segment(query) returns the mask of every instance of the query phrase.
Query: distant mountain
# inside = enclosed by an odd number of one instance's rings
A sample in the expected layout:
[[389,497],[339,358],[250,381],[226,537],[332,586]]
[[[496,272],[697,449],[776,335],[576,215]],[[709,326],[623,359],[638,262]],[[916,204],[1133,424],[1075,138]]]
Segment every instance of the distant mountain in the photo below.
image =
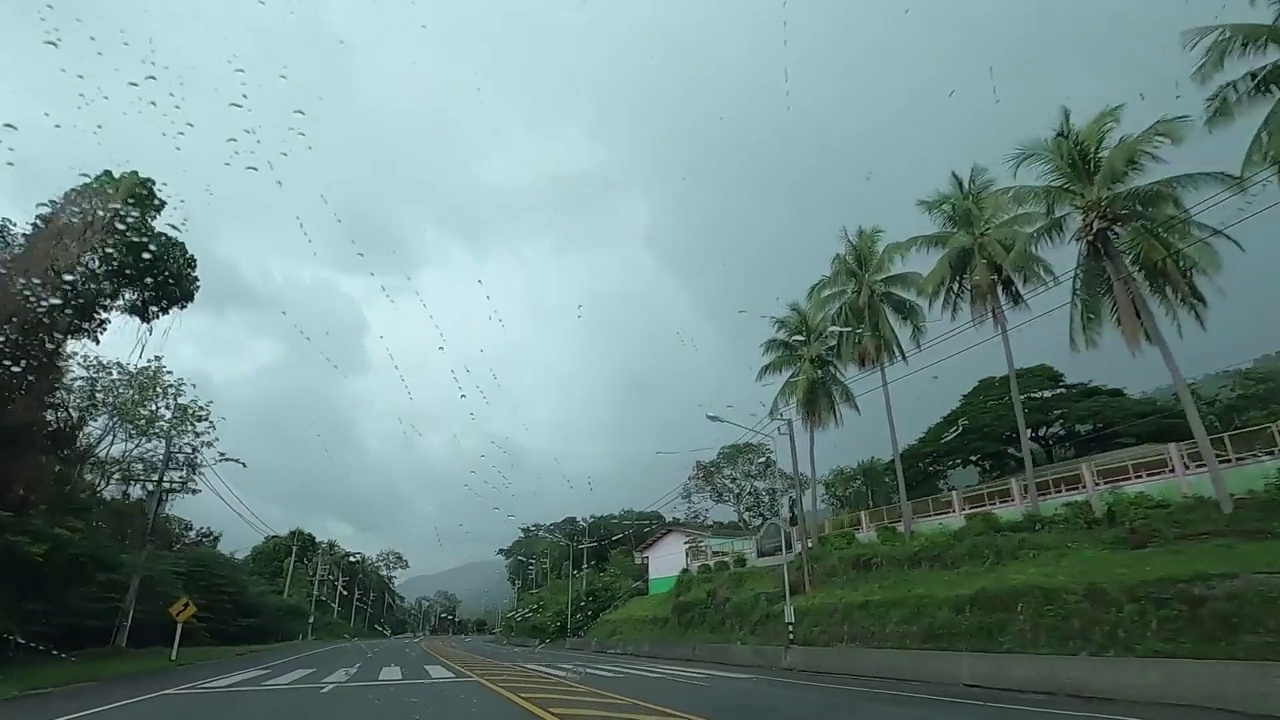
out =
[[398,585],[398,591],[409,601],[419,596],[430,596],[438,590],[446,590],[458,596],[463,614],[475,614],[495,607],[512,593],[507,581],[505,565],[503,560],[496,558],[491,560],[475,561],[436,573],[407,578]]

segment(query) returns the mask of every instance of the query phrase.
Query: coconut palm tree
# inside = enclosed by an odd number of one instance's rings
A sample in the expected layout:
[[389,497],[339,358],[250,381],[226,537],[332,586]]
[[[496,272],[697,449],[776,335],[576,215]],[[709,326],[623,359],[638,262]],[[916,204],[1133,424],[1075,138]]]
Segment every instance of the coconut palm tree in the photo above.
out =
[[1193,396],[1171,350],[1155,312],[1162,311],[1179,335],[1186,316],[1203,328],[1208,301],[1200,284],[1220,269],[1221,257],[1212,240],[1234,241],[1217,228],[1197,220],[1185,205],[1184,194],[1239,181],[1234,175],[1216,172],[1194,172],[1150,178],[1153,169],[1164,162],[1162,150],[1181,143],[1195,123],[1187,116],[1164,116],[1134,134],[1119,134],[1124,107],[1113,104],[1079,125],[1066,107],[1061,109],[1057,125],[1047,136],[1028,141],[1009,154],[1006,162],[1015,176],[1025,168],[1038,175],[1039,184],[1006,188],[1012,201],[1046,211],[1050,217],[1043,229],[1045,238],[1069,242],[1078,249],[1071,287],[1070,345],[1073,350],[1096,348],[1107,326],[1115,325],[1133,355],[1147,343],[1155,347],[1164,361],[1210,475],[1214,491],[1224,513],[1232,510],[1232,501]]
[[933,221],[937,231],[904,241],[915,249],[942,253],[933,268],[923,279],[922,292],[932,306],[938,304],[955,321],[966,308],[976,326],[990,318],[1000,336],[1004,350],[1013,409],[1020,438],[1029,509],[1033,514],[1039,511],[1032,449],[1027,429],[1008,332],[1007,311],[1025,306],[1024,289],[1041,286],[1055,276],[1050,263],[1038,253],[1036,230],[1046,217],[1042,213],[1027,211],[1014,204],[1007,196],[998,192],[996,180],[984,166],[973,165],[966,178],[952,171],[946,187],[917,202],[917,206]]
[[816,432],[830,426],[842,426],[844,406],[860,413],[853,393],[848,386],[838,350],[839,338],[825,315],[797,301],[786,304],[784,314],[771,318],[773,334],[760,345],[765,361],[757,375],[757,382],[778,376],[785,376],[772,402],[771,415],[787,405],[793,405],[809,440],[810,487],[811,507],[816,514],[818,501],[815,442]]
[[889,364],[906,361],[906,353],[899,327],[905,330],[910,344],[918,349],[925,332],[925,312],[914,296],[918,295],[923,278],[919,272],[898,270],[898,264],[911,248],[901,243],[884,243],[885,231],[879,226],[859,227],[851,235],[846,228],[841,230],[842,250],[831,259],[828,272],[809,289],[808,297],[811,305],[828,316],[841,336],[840,351],[842,360],[864,370],[875,368],[879,372],[896,472],[904,536],[911,533],[911,515],[885,367]]
[[[1239,22],[1193,27],[1183,33],[1185,48],[1199,56],[1191,78],[1202,85],[1211,83],[1224,74],[1228,66],[1247,61],[1251,66],[1244,73],[1219,83],[1204,101],[1205,125],[1211,130],[1229,125],[1241,114],[1256,107],[1270,106],[1254,133],[1242,163],[1242,173],[1248,175],[1280,162],[1280,0],[1265,0],[1271,14],[1268,22]],[[1250,4],[1256,6],[1258,0],[1251,0]]]

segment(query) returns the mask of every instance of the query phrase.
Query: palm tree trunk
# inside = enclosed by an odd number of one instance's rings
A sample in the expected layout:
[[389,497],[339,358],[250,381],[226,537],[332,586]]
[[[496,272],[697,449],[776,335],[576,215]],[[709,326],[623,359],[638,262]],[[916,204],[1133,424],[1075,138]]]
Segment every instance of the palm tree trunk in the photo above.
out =
[[1034,472],[1034,463],[1021,396],[1016,375],[1016,368],[1009,338],[1007,320],[1002,307],[998,300],[993,309],[993,318],[1000,335],[1005,356],[1011,397],[1019,437],[1024,468],[1026,492],[1029,514],[1039,514],[1039,504]]
[[810,491],[811,499],[811,505],[816,523],[818,507],[818,477],[816,473],[816,456],[815,452],[816,432],[815,428],[808,428],[808,435],[809,445],[808,449],[811,483]]
[[1228,515],[1233,511],[1234,503],[1195,400],[1175,358],[1164,334],[1141,288],[1133,282],[1131,273],[1113,245],[1108,240],[1103,249],[1107,269],[1120,301],[1126,295],[1131,299],[1141,327],[1149,341],[1158,351],[1169,373],[1177,396],[1182,406],[1198,450],[1206,466],[1215,496],[1223,513]]
[[887,385],[887,377],[884,363],[880,363],[878,367],[881,380],[882,391],[885,403],[887,421],[894,461],[901,511],[902,530],[904,537],[909,538],[912,530],[911,506],[907,496],[905,480],[892,408],[891,398]]

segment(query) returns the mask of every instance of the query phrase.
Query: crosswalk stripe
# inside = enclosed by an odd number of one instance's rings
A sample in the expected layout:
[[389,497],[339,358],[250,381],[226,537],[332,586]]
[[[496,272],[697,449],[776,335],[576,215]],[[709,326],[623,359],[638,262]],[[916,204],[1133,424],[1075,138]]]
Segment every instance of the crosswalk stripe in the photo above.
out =
[[243,672],[206,683],[199,686],[205,688],[212,688],[227,687],[237,682],[268,674],[270,670],[253,670]]
[[315,669],[306,669],[304,668],[291,671],[278,677],[263,681],[262,685],[280,685],[287,684],[313,673]]
[[645,667],[653,671],[669,675],[673,675],[686,677],[703,678],[707,676],[700,671],[693,671],[681,668],[675,668],[667,666],[658,666],[648,665]]
[[400,667],[393,665],[382,668],[379,673],[378,681],[397,680],[401,680],[403,676]]
[[752,676],[743,674],[702,668],[685,668],[674,666],[669,666],[658,664],[647,666],[657,669],[675,670],[714,676],[734,678],[748,678]]
[[521,666],[542,673],[563,677],[567,677],[570,673],[546,666],[531,664],[526,664]]
[[424,667],[428,674],[433,679],[452,678],[456,675],[442,666],[438,665],[425,665]]
[[352,677],[358,670],[360,666],[358,664],[354,666],[340,669],[323,679],[323,683],[337,683],[344,682]]
[[609,665],[611,666],[604,666],[611,670],[643,676],[657,678],[665,677],[660,674],[643,670],[631,666]]
[[566,665],[562,664],[561,667],[571,667],[581,671],[581,672],[594,675],[608,677],[622,677],[616,673],[605,671],[582,665]]

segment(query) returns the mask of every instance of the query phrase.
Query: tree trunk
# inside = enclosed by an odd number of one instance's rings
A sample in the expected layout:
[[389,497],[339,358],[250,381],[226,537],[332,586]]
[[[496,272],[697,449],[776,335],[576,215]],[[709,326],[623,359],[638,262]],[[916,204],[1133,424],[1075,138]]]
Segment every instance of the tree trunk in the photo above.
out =
[[993,318],[1001,337],[1006,361],[1012,403],[1019,437],[1024,469],[1028,513],[1039,514],[1038,494],[1034,473],[1034,461],[1020,392],[1016,375],[1016,368],[1009,338],[1007,321],[1002,307],[997,299],[993,312]]
[[811,505],[815,520],[816,521],[818,509],[818,477],[816,471],[816,457],[815,453],[816,429],[809,427],[808,432],[809,448],[808,446],[809,462],[812,482],[810,487]]
[[878,366],[885,405],[887,421],[895,467],[901,512],[902,529],[904,537],[909,538],[912,530],[911,506],[908,499],[904,473],[901,458],[892,408],[891,398],[887,385],[887,377],[884,363],[880,363]]
[[1113,284],[1114,292],[1126,294],[1131,300],[1142,330],[1152,345],[1156,348],[1165,364],[1191,430],[1198,450],[1206,466],[1214,493],[1222,512],[1229,515],[1233,510],[1234,503],[1195,400],[1152,310],[1145,296],[1132,280],[1132,275],[1110,240],[1103,240],[1103,250],[1107,270]]

